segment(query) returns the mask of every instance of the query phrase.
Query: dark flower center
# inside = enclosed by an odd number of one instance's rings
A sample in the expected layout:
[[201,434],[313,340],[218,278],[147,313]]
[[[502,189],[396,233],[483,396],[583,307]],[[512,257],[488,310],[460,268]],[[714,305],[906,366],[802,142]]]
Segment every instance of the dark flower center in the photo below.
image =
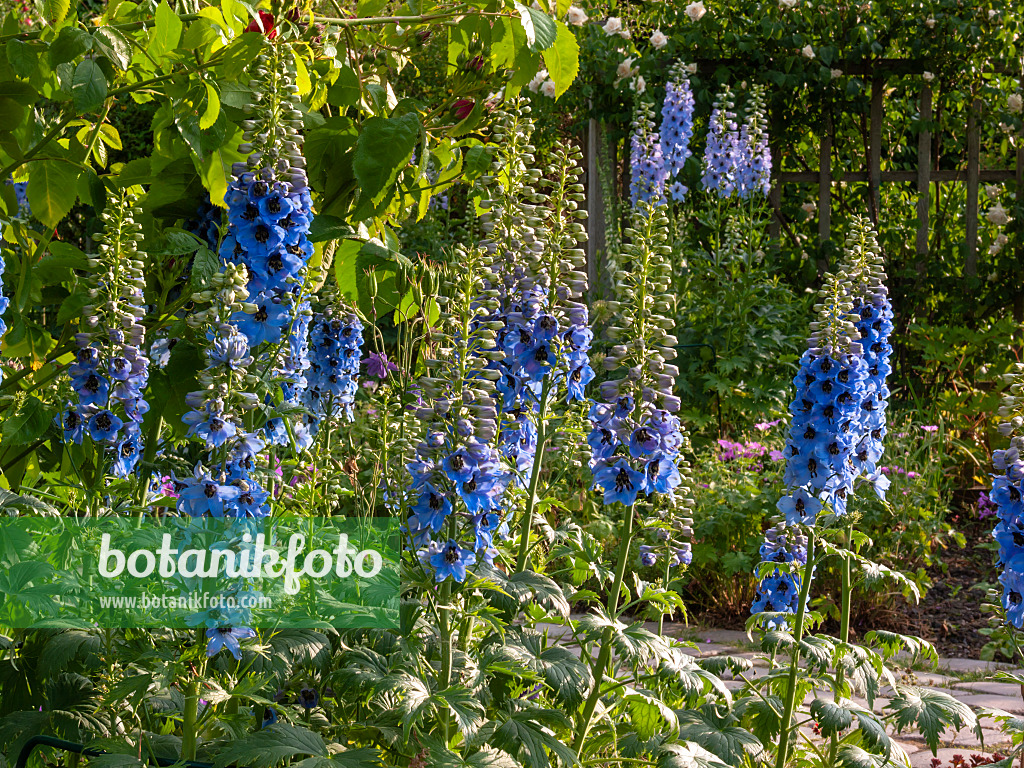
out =
[[454,472],[458,472],[462,470],[465,464],[465,463],[461,455],[455,453],[450,460],[450,464]]
[[253,221],[257,219],[259,215],[259,211],[258,207],[251,203],[247,203],[246,208],[241,217],[244,220],[249,221]]
[[625,468],[620,468],[615,479],[615,489],[618,493],[625,489],[632,490],[634,487],[627,471]]
[[100,385],[100,380],[95,374],[90,374],[84,385],[84,389],[94,394],[98,392]]
[[431,493],[428,502],[428,506],[433,512],[442,508],[442,498],[435,494]]
[[[208,498],[214,498],[217,494],[218,490],[218,486],[213,483],[206,483],[204,487],[204,495]],[[226,631],[222,629],[221,631]]]
[[270,212],[274,214],[279,213],[281,209],[281,205],[280,198],[275,196],[269,199],[267,203],[267,208]]
[[548,354],[548,346],[545,344],[543,344],[538,347],[533,356],[535,361],[542,363],[547,362]]
[[112,422],[109,413],[105,412],[101,412],[96,418],[96,426],[104,431],[108,430],[112,426]]
[[259,180],[253,183],[251,187],[252,194],[257,197],[261,197],[267,194],[269,188],[266,182]]
[[268,242],[270,237],[270,230],[265,224],[261,224],[254,227],[253,238],[259,243],[264,244]]
[[444,562],[450,565],[458,562],[459,558],[457,548],[455,545],[449,545],[444,552]]
[[266,306],[260,306],[256,312],[253,317],[257,322],[262,323],[266,322],[269,318],[269,314],[265,307]]
[[283,259],[279,253],[273,253],[268,259],[267,265],[269,270],[275,273],[281,271],[284,267]]
[[466,492],[473,493],[477,488],[477,483],[475,477],[471,477],[471,478],[463,483],[463,488]]

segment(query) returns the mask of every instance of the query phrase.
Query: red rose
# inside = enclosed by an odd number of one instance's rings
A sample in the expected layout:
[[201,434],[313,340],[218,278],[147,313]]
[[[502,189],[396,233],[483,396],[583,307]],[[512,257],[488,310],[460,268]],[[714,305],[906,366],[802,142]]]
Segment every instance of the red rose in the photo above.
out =
[[277,37],[277,33],[275,26],[275,21],[272,14],[263,10],[258,10],[259,20],[259,24],[254,18],[249,24],[243,32],[262,32],[271,40]]
[[474,101],[470,99],[459,99],[453,105],[453,109],[455,117],[460,120],[467,118],[471,113],[475,105]]

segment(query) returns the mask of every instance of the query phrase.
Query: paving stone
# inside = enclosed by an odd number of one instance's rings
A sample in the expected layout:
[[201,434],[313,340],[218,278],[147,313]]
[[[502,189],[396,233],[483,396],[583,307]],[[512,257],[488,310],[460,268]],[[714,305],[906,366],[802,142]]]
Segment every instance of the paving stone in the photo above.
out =
[[893,745],[902,748],[906,752],[908,756],[912,755],[923,748],[923,745],[914,743],[894,740],[892,740]]
[[947,729],[940,734],[940,742],[943,746],[960,747],[977,751],[982,748],[982,742],[986,750],[993,750],[1010,742],[1000,731],[986,728],[982,728],[982,739],[978,738],[973,729],[965,728],[958,731]]
[[941,658],[937,666],[940,671],[945,670],[962,673],[989,673],[1001,669],[1012,669],[1014,665],[998,662],[982,661],[973,659],[955,658]]
[[933,672],[910,671],[907,675],[907,680],[902,679],[901,674],[897,671],[896,676],[898,681],[905,684],[923,686],[937,688],[947,688],[958,682],[958,678],[951,676]]
[[971,693],[981,693],[1014,698],[1021,698],[1021,685],[1014,683],[1009,683],[989,681],[975,681],[977,682],[957,683],[953,686],[954,691],[968,691]]
[[972,707],[979,707],[1002,710],[1017,713],[1024,713],[1024,700],[1022,700],[1018,692],[1017,697],[1002,696],[984,693],[963,695],[959,694],[955,696],[958,700]]

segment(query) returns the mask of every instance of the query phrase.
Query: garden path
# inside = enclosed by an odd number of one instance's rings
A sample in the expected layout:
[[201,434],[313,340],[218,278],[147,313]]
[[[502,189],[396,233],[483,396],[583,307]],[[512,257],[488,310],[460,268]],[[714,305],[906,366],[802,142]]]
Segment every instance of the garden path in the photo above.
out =
[[[960,658],[940,658],[934,669],[925,669],[919,664],[911,665],[909,657],[904,668],[891,667],[901,682],[947,693],[976,709],[980,707],[1024,714],[1024,700],[1021,686],[985,679],[998,669],[1012,669],[1014,665]],[[991,719],[982,719],[982,740],[972,730],[946,731],[941,734],[939,748],[934,756],[918,732],[890,733],[909,755],[911,768],[970,768],[987,760],[971,759],[980,756],[989,756],[1009,748],[1009,738],[1003,735]],[[665,634],[695,644],[697,648],[688,648],[686,652],[703,657],[721,655],[749,657],[754,663],[752,677],[764,672],[767,666],[757,646],[742,631],[695,627],[674,623],[666,623]],[[564,626],[547,624],[536,627],[541,631],[548,631],[549,638],[577,653],[580,649]],[[880,713],[888,702],[886,686],[874,701],[874,711]],[[738,689],[743,683],[738,680],[726,680],[727,688]],[[868,702],[855,696],[854,701],[866,707]],[[658,626],[651,621],[646,628],[656,632]],[[805,701],[806,706],[817,694],[811,693]],[[807,728],[807,736],[816,738]]]

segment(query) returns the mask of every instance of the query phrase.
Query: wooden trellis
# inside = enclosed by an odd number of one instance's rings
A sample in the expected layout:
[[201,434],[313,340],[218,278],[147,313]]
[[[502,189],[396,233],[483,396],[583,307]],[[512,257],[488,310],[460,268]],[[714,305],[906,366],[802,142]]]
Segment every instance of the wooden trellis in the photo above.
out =
[[[924,82],[919,97],[919,112],[922,128],[918,135],[917,168],[913,170],[881,170],[881,159],[885,84],[891,76],[923,73],[929,69],[928,62],[898,59],[882,59],[846,68],[845,73],[870,79],[871,90],[866,171],[834,174],[832,164],[832,132],[827,109],[820,130],[819,166],[817,171],[779,171],[780,147],[774,142],[771,148],[774,161],[769,202],[774,213],[770,225],[770,237],[778,239],[782,226],[781,203],[784,186],[792,184],[818,184],[818,236],[823,244],[831,238],[833,185],[841,182],[868,183],[869,214],[877,226],[880,215],[880,188],[886,182],[916,182],[918,197],[916,207],[918,222],[915,253],[922,259],[928,252],[929,218],[932,184],[965,183],[966,189],[964,273],[971,276],[977,273],[979,187],[981,183],[1015,182],[1019,192],[1024,192],[1024,145],[1018,147],[1014,169],[982,169],[978,118],[983,108],[981,100],[975,97],[969,110],[967,126],[967,155],[965,168],[937,170],[932,155],[932,133],[928,125],[932,119],[933,90]],[[602,137],[597,121],[591,120],[587,138],[590,279],[595,285],[598,278],[597,260],[604,247],[604,205],[597,165],[598,152]],[[712,72],[720,66],[739,65],[738,60],[697,60],[698,71]],[[1008,73],[1011,69],[995,66],[994,73]],[[1024,246],[1018,242],[1019,257],[1024,258]]]

